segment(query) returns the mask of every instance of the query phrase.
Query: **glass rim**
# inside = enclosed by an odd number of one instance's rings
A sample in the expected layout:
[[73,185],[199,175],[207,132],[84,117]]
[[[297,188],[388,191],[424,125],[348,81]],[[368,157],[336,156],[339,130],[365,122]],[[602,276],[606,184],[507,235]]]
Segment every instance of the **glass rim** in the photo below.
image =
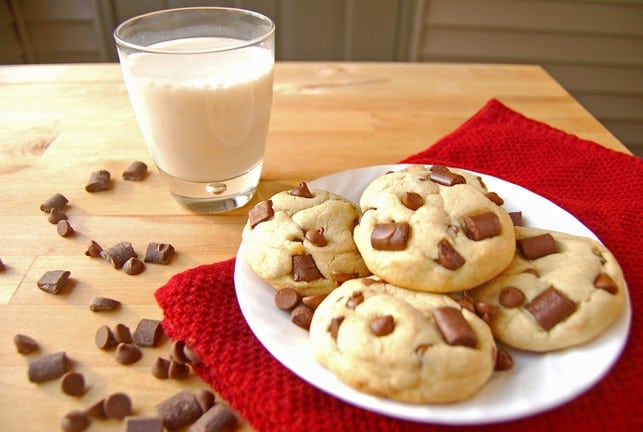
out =
[[[253,11],[244,9],[228,7],[186,7],[184,8],[174,8],[155,11],[142,14],[129,18],[118,25],[113,32],[113,36],[117,46],[133,49],[141,52],[157,54],[171,54],[175,55],[190,54],[202,54],[222,52],[252,46],[268,38],[275,33],[275,24],[272,19],[260,13]],[[263,34],[254,38],[237,43],[214,48],[187,50],[177,50],[169,48],[155,48],[126,41],[119,35],[125,27],[132,25],[134,22],[160,15],[164,15],[179,12],[189,12],[191,11],[226,11],[255,17],[268,24],[268,30]]]

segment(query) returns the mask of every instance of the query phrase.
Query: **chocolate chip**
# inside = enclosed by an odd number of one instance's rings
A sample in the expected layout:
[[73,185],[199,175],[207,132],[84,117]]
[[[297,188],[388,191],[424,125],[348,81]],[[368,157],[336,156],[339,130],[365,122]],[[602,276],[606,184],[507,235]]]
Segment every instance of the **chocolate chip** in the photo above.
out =
[[434,182],[446,186],[452,186],[458,184],[465,184],[466,180],[463,176],[452,172],[447,168],[443,166],[435,165],[431,167],[429,179]]
[[174,340],[171,346],[170,353],[170,359],[175,362],[183,364],[187,364],[189,360],[185,354],[184,348],[185,346],[185,342],[181,340]]
[[475,306],[473,301],[470,296],[465,295],[465,296],[458,298],[455,299],[457,303],[465,309],[466,309],[473,313],[476,313]]
[[300,304],[292,310],[291,315],[291,321],[301,328],[305,329],[309,329],[312,320],[313,314],[313,309],[303,304]]
[[29,354],[39,350],[40,349],[39,345],[36,340],[29,336],[21,334],[16,334],[14,337],[14,343],[16,347],[18,353],[23,354]]
[[102,248],[98,243],[92,240],[90,240],[87,249],[85,253],[86,256],[95,257],[99,257],[101,256]]
[[61,421],[61,429],[66,432],[81,432],[87,429],[90,425],[90,419],[87,414],[81,411],[76,411],[76,410],[67,413]]
[[53,380],[59,378],[67,372],[69,365],[69,361],[64,351],[51,354],[43,355],[35,358],[29,359],[28,366],[28,377],[31,382],[39,383]]
[[494,304],[482,302],[475,302],[474,307],[475,313],[486,322],[490,322],[491,318],[499,312],[499,307]]
[[98,348],[104,350],[110,349],[117,344],[112,331],[108,326],[104,325],[97,329],[95,336],[95,343]]
[[41,278],[37,282],[37,286],[42,290],[48,293],[53,294],[59,294],[68,280],[71,272],[64,270],[46,271]]
[[501,231],[500,219],[494,212],[486,212],[478,215],[467,216],[463,218],[464,230],[467,237],[475,241],[479,241],[499,235]]
[[145,178],[147,174],[148,168],[146,164],[140,161],[134,161],[123,171],[122,176],[123,180],[130,181],[141,181]]
[[515,308],[521,306],[525,300],[525,296],[523,292],[519,289],[515,287],[511,286],[507,286],[502,289],[499,294],[499,303],[503,306],[509,308]]
[[274,304],[280,309],[286,311],[291,311],[299,302],[299,295],[294,289],[287,287],[279,289],[275,292],[274,299]]
[[338,333],[340,326],[341,325],[345,318],[346,317],[340,316],[339,317],[335,317],[331,319],[330,323],[327,329],[331,335],[333,339],[337,340]]
[[167,359],[161,357],[157,357],[153,364],[151,369],[152,375],[159,379],[167,379],[169,376],[169,369],[171,361]]
[[147,247],[144,259],[144,262],[148,263],[161,264],[165,265],[168,264],[175,253],[175,248],[170,244],[158,243],[150,242]]
[[313,198],[313,195],[309,189],[307,184],[305,182],[301,182],[297,188],[289,191],[288,193],[293,196],[296,196],[306,198]]
[[103,405],[105,414],[107,418],[117,419],[121,420],[131,414],[132,410],[132,402],[130,398],[127,394],[120,392],[109,395],[105,400]]
[[477,337],[475,333],[468,322],[464,317],[459,309],[452,307],[438,307],[433,310],[433,318],[445,342],[450,345],[466,346],[474,349],[478,342]]
[[485,194],[486,197],[495,204],[499,206],[501,206],[504,204],[504,200],[495,192],[489,192]]
[[128,326],[121,323],[119,323],[114,326],[113,331],[114,339],[119,343],[132,343],[132,339],[131,332]]
[[57,222],[57,233],[62,237],[67,237],[74,233],[74,230],[68,220],[61,220]]
[[521,226],[523,225],[523,221],[522,212],[520,211],[517,211],[513,212],[509,212],[509,215],[511,219],[514,226]]
[[444,267],[451,270],[455,270],[461,267],[465,263],[464,259],[451,244],[447,239],[441,239],[437,246],[438,248],[438,263]]
[[168,378],[173,379],[183,379],[189,376],[190,371],[190,367],[186,364],[176,362],[171,360],[168,370]]
[[207,412],[210,408],[214,406],[216,402],[215,398],[215,394],[211,391],[207,389],[197,389],[194,394],[197,402],[203,413]]
[[323,227],[320,227],[313,230],[306,231],[304,237],[311,243],[315,246],[319,247],[323,247],[328,244],[327,240],[324,235],[324,231],[325,231]]
[[66,394],[72,396],[82,396],[85,392],[85,381],[84,377],[81,373],[72,371],[66,373],[62,376],[61,383],[61,390]]
[[106,191],[110,189],[111,185],[111,175],[109,171],[105,170],[99,170],[91,173],[88,182],[85,187],[86,191],[91,193],[95,192]]
[[302,297],[302,303],[308,306],[314,310],[318,307],[321,302],[327,297],[327,294],[319,294],[321,295],[316,295],[306,296]]
[[175,430],[188,425],[197,420],[202,414],[201,409],[193,393],[188,390],[184,390],[163,401],[155,407],[157,414],[163,421],[164,426],[169,430]]
[[139,258],[135,257],[131,257],[126,260],[122,267],[123,272],[129,275],[137,275],[141,273],[145,270],[145,265]]
[[59,221],[68,219],[67,215],[62,211],[57,209],[58,208],[52,208],[49,213],[48,220],[51,224],[57,224]]
[[364,301],[364,296],[362,292],[360,291],[353,291],[348,299],[347,298],[346,307],[353,310],[360,304]]
[[612,278],[608,275],[604,273],[600,273],[594,280],[594,286],[599,289],[603,289],[609,293],[615,295],[617,292],[618,288],[616,284]]
[[248,214],[250,227],[253,228],[259,224],[268,220],[272,218],[274,215],[273,205],[272,200],[267,200],[261,202],[251,209]]
[[402,204],[406,207],[412,210],[416,210],[421,207],[425,203],[421,195],[417,193],[413,192],[405,192],[401,199]]
[[119,269],[123,266],[128,259],[132,257],[138,257],[131,243],[126,241],[122,241],[108,248],[101,251],[100,256],[111,264],[114,268]]
[[371,245],[374,249],[379,250],[397,251],[405,249],[407,244],[410,233],[410,225],[405,222],[401,223],[388,223],[376,224],[371,234]]
[[558,247],[552,235],[548,233],[519,239],[516,242],[517,247],[521,254],[527,259],[536,259],[550,254],[559,252]]
[[204,413],[190,428],[188,432],[233,432],[238,426],[238,420],[232,411],[226,406],[222,404],[217,404]]
[[511,369],[513,366],[513,359],[510,353],[506,350],[502,348],[498,348],[496,355],[496,359],[495,363],[494,370],[499,371],[503,371]]
[[380,316],[373,319],[369,322],[369,326],[372,333],[377,336],[380,337],[388,335],[393,332],[395,327],[395,323],[394,319],[392,315],[383,315],[385,316]]
[[89,307],[90,311],[96,312],[113,311],[119,309],[121,305],[121,302],[117,300],[105,297],[93,297],[90,302]]
[[54,208],[60,211],[63,211],[69,200],[63,195],[59,193],[56,193],[53,195],[40,205],[40,210],[46,213],[50,213],[50,211]]
[[132,336],[133,342],[140,347],[156,347],[158,344],[163,333],[163,329],[159,320],[149,319],[145,318],[140,320]]
[[89,407],[84,411],[88,416],[95,418],[102,419],[106,419],[107,417],[104,410],[104,405],[105,399],[101,399]]
[[565,294],[554,288],[550,287],[532,300],[525,307],[534,317],[540,326],[545,330],[549,330],[559,323],[564,320],[576,310],[576,306],[574,302],[569,299]]
[[323,278],[323,276],[317,267],[313,257],[307,254],[305,255],[296,255],[292,256],[292,263],[293,279],[296,281],[303,281],[308,282]]
[[194,365],[201,363],[201,359],[200,358],[197,354],[190,346],[186,345],[184,345],[183,349],[184,355],[187,359],[189,364]]
[[138,417],[128,416],[125,420],[126,432],[163,432],[163,422],[161,418],[155,417]]
[[330,275],[332,280],[335,281],[336,286],[340,286],[341,285],[348,280],[354,279],[358,277],[360,275],[357,273],[349,273],[341,272],[334,270],[333,270]]
[[125,365],[129,365],[135,363],[142,358],[142,351],[135,345],[131,343],[119,343],[116,348],[114,353],[114,357],[119,364]]

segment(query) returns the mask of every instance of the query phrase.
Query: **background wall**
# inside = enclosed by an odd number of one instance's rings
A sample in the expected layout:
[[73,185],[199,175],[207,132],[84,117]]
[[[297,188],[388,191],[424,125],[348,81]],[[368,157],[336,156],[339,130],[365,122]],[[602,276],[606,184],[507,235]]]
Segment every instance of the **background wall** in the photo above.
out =
[[117,61],[111,34],[115,26],[126,18],[149,11],[182,6],[221,5],[252,9],[270,16],[277,24],[277,59],[282,60],[333,60],[519,63],[540,64],[613,133],[636,154],[643,157],[643,0],[230,0],[226,1],[172,0],[0,0],[0,64]]

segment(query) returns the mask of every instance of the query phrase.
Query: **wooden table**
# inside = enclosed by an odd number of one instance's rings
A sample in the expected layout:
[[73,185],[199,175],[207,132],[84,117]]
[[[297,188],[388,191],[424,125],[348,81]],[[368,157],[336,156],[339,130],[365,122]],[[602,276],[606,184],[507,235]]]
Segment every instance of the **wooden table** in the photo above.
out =
[[[173,201],[155,170],[141,183],[121,181],[120,174],[133,160],[141,160],[153,167],[135,120],[117,64],[0,66],[0,257],[7,268],[0,273],[0,423],[6,431],[58,430],[60,420],[69,410],[85,408],[111,393],[123,391],[131,395],[136,415],[153,415],[154,405],[182,389],[206,387],[195,375],[185,380],[157,380],[149,371],[156,356],[168,356],[170,343],[166,341],[158,348],[145,348],[143,359],[131,366],[120,366],[111,355],[96,348],[93,337],[99,326],[124,323],[133,329],[141,318],[163,318],[152,293],[176,273],[195,266],[235,256],[248,208],[220,216],[192,214]],[[621,152],[629,151],[538,66],[329,63],[283,63],[276,66],[274,103],[262,181],[255,202],[304,180],[355,167],[393,162],[424,149],[460,124],[493,97],[528,116]],[[38,385],[27,380],[27,357],[17,353],[12,339],[16,333],[28,334],[41,343],[43,354],[66,350],[76,369],[85,375],[90,390],[80,399],[61,393],[59,380]],[[148,265],[145,272],[134,277],[114,269],[104,261],[83,255],[91,239],[106,247],[126,239],[142,254],[148,242],[172,243],[178,252],[169,265]],[[67,213],[76,235],[63,239],[38,206],[57,191],[70,199]],[[38,289],[35,283],[46,270],[69,269],[72,279],[61,295],[49,295]],[[107,168],[113,175],[113,190],[92,194],[83,190],[91,171]],[[92,313],[87,307],[92,296],[108,296],[124,302],[121,310],[115,313]],[[122,424],[115,420],[93,421],[90,431],[124,430]]]

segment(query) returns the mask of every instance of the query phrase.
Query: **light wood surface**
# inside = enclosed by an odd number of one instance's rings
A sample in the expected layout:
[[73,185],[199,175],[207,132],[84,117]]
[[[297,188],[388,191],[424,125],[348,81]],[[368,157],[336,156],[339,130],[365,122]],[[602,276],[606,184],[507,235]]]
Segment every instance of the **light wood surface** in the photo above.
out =
[[[157,380],[149,369],[156,356],[169,356],[169,341],[156,348],[145,348],[143,359],[131,367],[118,365],[112,355],[95,348],[94,334],[99,325],[124,323],[133,329],[141,318],[163,318],[152,294],[174,274],[198,265],[226,259],[235,255],[248,208],[217,216],[193,214],[179,206],[170,196],[155,169],[140,135],[117,64],[84,65],[0,66],[0,257],[7,268],[0,274],[0,423],[6,431],[33,431],[58,430],[60,420],[68,411],[85,408],[113,392],[124,391],[132,397],[136,415],[152,415],[156,404],[182,389],[206,386],[195,376],[185,380]],[[261,185],[253,203],[304,180],[355,167],[394,162],[422,150],[462,123],[492,97],[528,116],[621,152],[628,150],[539,67],[533,66],[361,63],[281,63],[276,66],[273,111]],[[90,389],[81,399],[62,394],[59,381],[36,385],[27,380],[27,357],[17,353],[12,339],[16,333],[29,334],[42,344],[44,354],[65,350],[74,362],[74,368],[84,373]],[[106,247],[126,239],[142,254],[148,242],[172,243],[178,252],[169,265],[148,265],[144,273],[130,277],[99,259],[90,259],[83,254],[90,239]],[[70,199],[67,215],[76,232],[73,237],[61,238],[38,206],[57,191]],[[72,280],[61,295],[49,295],[38,289],[35,283],[46,270],[69,269]],[[112,191],[91,194],[83,190],[91,171],[108,169],[114,178]],[[87,307],[91,298],[100,294],[123,301],[123,308],[116,313],[91,313]],[[120,174],[134,160],[144,160],[152,169],[147,179],[141,183],[121,181]],[[120,421],[93,421],[91,431],[124,430]]]

